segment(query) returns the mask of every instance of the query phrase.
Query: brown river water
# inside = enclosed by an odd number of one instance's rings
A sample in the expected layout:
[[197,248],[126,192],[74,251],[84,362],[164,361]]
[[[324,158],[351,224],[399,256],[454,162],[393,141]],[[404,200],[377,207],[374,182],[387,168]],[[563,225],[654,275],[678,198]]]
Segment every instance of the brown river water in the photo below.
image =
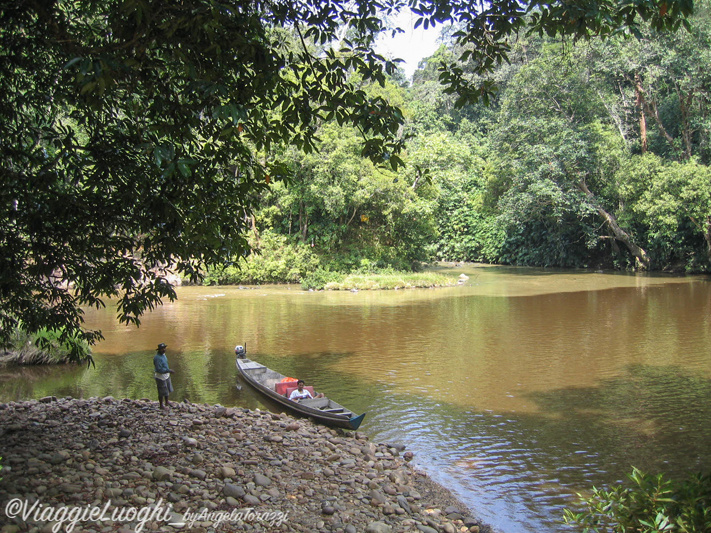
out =
[[457,494],[479,517],[502,533],[573,531],[562,523],[562,509],[574,505],[577,493],[623,481],[633,466],[682,478],[699,471],[711,472],[711,278],[544,270],[468,265],[442,269],[454,276],[464,273],[469,277],[465,284],[450,288],[389,291],[309,292],[296,287],[180,287],[178,301],[165,304],[145,317],[140,328],[119,325],[114,307],[86,311],[87,326],[103,330],[106,339],[95,348],[96,368],[32,368],[0,371],[0,401],[56,396],[156,397],[151,364],[157,343],[164,342],[174,375],[175,399],[274,410],[236,377],[233,346],[246,343],[249,356],[287,375],[301,378],[354,411],[368,413],[361,429],[377,442],[403,443],[415,454],[417,465]]

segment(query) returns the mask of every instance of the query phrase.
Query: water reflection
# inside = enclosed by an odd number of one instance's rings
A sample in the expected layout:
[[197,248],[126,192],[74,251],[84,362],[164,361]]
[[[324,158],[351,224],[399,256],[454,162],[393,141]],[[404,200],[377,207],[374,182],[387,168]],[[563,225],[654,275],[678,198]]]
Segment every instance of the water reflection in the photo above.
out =
[[705,278],[551,271],[468,266],[450,271],[469,275],[467,285],[445,289],[347,293],[314,293],[292,288],[181,288],[178,301],[164,306],[147,316],[139,330],[118,325],[111,310],[87,312],[88,325],[102,329],[106,338],[96,349],[97,369],[25,369],[16,374],[0,372],[0,400],[49,395],[155,397],[151,359],[157,342],[167,342],[176,399],[272,409],[250,387],[237,385],[233,345],[246,344],[251,356],[283,373],[302,378],[356,412],[369,412],[362,429],[378,441],[402,442],[415,452],[418,464],[452,489],[487,521],[504,533],[562,531],[561,510],[579,492],[620,480],[634,467],[680,475],[711,467],[711,332],[706,324],[711,311],[711,287]]
[[[624,375],[604,381],[596,387],[583,388],[573,387],[532,394],[531,400],[539,409],[539,413],[507,413],[467,411],[449,404],[399,395],[392,405],[374,410],[370,428],[384,441],[403,439],[400,427],[407,427],[406,443],[418,450],[417,462],[445,485],[456,488],[461,497],[476,507],[483,518],[504,531],[565,531],[559,522],[564,506],[575,506],[575,493],[586,493],[592,487],[622,481],[633,465],[650,472],[663,472],[682,478],[693,472],[711,470],[711,443],[708,436],[711,423],[711,380],[682,372],[676,367],[654,367],[638,365],[627,369]],[[401,414],[394,426],[390,416],[392,409]]]

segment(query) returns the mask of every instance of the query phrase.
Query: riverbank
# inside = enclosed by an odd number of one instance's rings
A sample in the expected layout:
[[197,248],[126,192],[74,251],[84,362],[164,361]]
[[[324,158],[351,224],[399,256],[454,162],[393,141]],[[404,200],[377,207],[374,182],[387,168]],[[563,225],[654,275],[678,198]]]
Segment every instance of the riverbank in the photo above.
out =
[[372,443],[362,433],[344,433],[284,414],[219,406],[173,403],[170,410],[160,411],[156,401],[106,398],[78,399],[49,397],[38,400],[0,404],[0,477],[0,514],[3,533],[48,531],[64,518],[55,531],[70,531],[72,516],[79,532],[173,531],[299,531],[396,533],[408,531],[485,533],[490,529],[479,523],[451,493],[412,467],[396,446]]
[[8,351],[0,352],[0,365],[8,366],[11,365],[28,366],[49,365],[66,364],[70,362],[68,358],[58,359],[46,352],[36,350],[31,353],[16,351]]

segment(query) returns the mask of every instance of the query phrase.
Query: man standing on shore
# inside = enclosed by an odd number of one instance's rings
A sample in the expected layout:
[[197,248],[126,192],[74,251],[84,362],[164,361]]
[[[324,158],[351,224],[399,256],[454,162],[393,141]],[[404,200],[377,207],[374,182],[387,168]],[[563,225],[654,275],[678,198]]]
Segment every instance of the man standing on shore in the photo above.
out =
[[174,391],[171,380],[171,374],[175,372],[169,368],[167,357],[165,353],[166,349],[166,344],[160,343],[157,348],[157,352],[153,359],[155,373],[154,374],[157,386],[160,408],[164,409],[169,407],[169,403],[168,398],[170,393]]

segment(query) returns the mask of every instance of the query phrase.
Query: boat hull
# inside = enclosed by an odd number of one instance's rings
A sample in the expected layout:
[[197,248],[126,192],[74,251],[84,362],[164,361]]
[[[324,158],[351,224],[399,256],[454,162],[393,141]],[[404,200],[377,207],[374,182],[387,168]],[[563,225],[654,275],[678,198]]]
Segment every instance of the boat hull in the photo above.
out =
[[327,398],[318,398],[302,400],[298,402],[290,400],[285,396],[276,392],[275,385],[286,377],[252,360],[237,357],[236,364],[239,374],[246,382],[258,391],[287,409],[300,415],[312,418],[318,422],[329,426],[355,430],[359,428],[366,414],[356,415],[341,405]]

